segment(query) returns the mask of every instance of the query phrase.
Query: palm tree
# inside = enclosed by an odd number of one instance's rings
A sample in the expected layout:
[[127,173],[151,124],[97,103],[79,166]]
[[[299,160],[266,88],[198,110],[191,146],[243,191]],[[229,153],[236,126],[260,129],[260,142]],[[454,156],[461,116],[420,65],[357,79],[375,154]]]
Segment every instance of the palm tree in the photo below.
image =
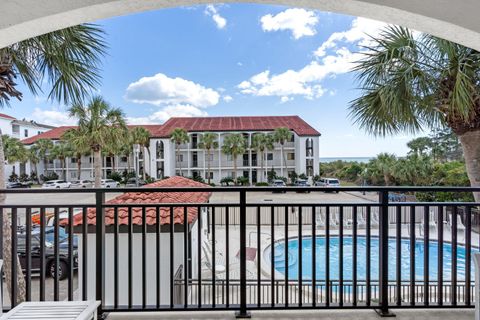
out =
[[[22,94],[16,87],[15,77],[19,76],[33,94],[40,92],[43,87],[51,86],[48,95],[49,99],[62,103],[80,100],[86,96],[98,83],[100,78],[98,68],[100,57],[104,55],[106,47],[103,38],[103,31],[94,25],[86,24],[67,28],[22,41],[5,48],[0,48],[0,107],[7,105],[10,98],[14,97],[18,99],[22,99]],[[7,287],[12,283],[10,261],[12,260],[11,251],[11,215],[3,214],[4,239],[3,254],[5,263],[4,269]],[[20,263],[16,263],[18,267],[17,273],[18,293],[15,298],[18,303],[25,300],[25,282]],[[3,143],[0,135],[0,189],[5,188],[5,156],[3,152]],[[3,193],[0,197],[0,203],[6,199]]]
[[[3,151],[5,155],[6,160],[10,163],[17,163],[15,162],[25,163],[28,159],[27,150],[21,141],[15,138],[14,138],[7,135],[3,135],[2,140],[3,138]],[[12,172],[15,173],[15,170]]]
[[207,170],[208,184],[212,183],[211,182],[211,158],[210,160],[212,148],[213,149],[217,149],[219,145],[217,139],[217,134],[209,132],[205,132],[200,138],[199,144],[199,148],[203,149],[206,154],[207,162]]
[[371,160],[371,164],[382,177],[386,186],[388,186],[392,184],[394,176],[394,166],[396,162],[396,158],[395,155],[386,153],[380,153],[376,158]]
[[[403,27],[387,27],[365,52],[363,59],[359,61],[355,68],[362,90],[362,95],[350,104],[351,116],[360,127],[377,136],[383,136],[402,132],[415,133],[425,128],[448,127],[457,135],[463,148],[468,177],[472,186],[480,186],[480,53],[473,49],[429,35],[418,36]],[[475,200],[480,202],[480,192],[474,192]]]
[[73,154],[73,149],[71,145],[65,142],[61,141],[54,145],[51,151],[50,156],[51,159],[56,159],[60,160],[61,166],[61,176],[63,180],[66,180],[66,159],[67,157],[71,157]]
[[85,106],[80,103],[75,103],[69,110],[70,116],[78,119],[78,129],[74,129],[78,139],[84,144],[89,145],[94,157],[94,165],[95,187],[100,189],[101,185],[102,151],[111,141],[115,141],[118,137],[123,135],[127,130],[123,113],[119,108],[113,108],[101,96],[96,96],[90,99],[89,103]]
[[88,154],[90,151],[90,147],[85,140],[77,136],[75,129],[68,129],[63,135],[61,139],[71,146],[72,152],[72,156],[75,156],[77,168],[77,179],[81,179],[82,160],[82,156]]
[[38,149],[37,145],[32,145],[31,147],[27,149],[27,161],[29,161],[31,166],[31,176],[34,174],[36,178],[36,182],[39,183],[38,171],[37,166],[40,160],[40,159],[38,155]]
[[284,173],[283,166],[285,167],[285,171],[287,171],[286,162],[284,152],[284,144],[292,138],[292,134],[290,130],[288,128],[284,127],[280,127],[276,129],[275,129],[273,134],[274,140],[275,142],[280,144],[281,150],[281,154],[283,165],[281,168],[281,175],[284,176]]
[[273,142],[272,135],[270,134],[258,133],[253,136],[252,146],[251,147],[258,152],[261,158],[261,166],[262,176],[261,180],[263,183],[264,179],[263,179],[266,174],[264,168],[264,164],[265,154],[267,150],[273,150],[274,146],[273,147]]
[[247,142],[244,136],[240,132],[235,134],[231,134],[226,136],[223,141],[222,150],[224,154],[232,156],[234,172],[233,170],[233,177],[236,185],[237,183],[237,157],[245,152],[247,148]]
[[35,144],[38,151],[38,154],[39,158],[43,160],[43,175],[44,175],[48,172],[47,168],[48,164],[49,154],[53,148],[53,143],[52,141],[48,139],[43,138],[38,140]]
[[[146,149],[148,154],[148,160],[150,161],[151,157],[150,148],[149,150],[150,142],[150,131],[149,131],[143,127],[135,127],[131,132],[132,137],[134,145],[135,144],[137,144],[144,149]],[[145,179],[147,164],[146,158],[144,157],[144,162],[143,179]]]
[[171,141],[175,143],[176,147],[176,159],[179,163],[179,167],[180,175],[184,176],[183,175],[182,171],[181,162],[179,158],[180,152],[180,145],[186,143],[190,142],[190,138],[187,132],[187,131],[182,128],[176,128],[172,131],[171,136]]

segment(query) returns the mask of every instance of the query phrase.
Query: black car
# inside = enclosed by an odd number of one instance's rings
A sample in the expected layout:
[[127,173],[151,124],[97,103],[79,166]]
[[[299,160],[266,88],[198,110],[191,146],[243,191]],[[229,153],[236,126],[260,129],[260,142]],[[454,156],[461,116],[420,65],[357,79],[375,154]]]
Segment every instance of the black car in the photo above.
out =
[[[56,269],[55,262],[54,231],[54,227],[50,226],[45,228],[45,239],[44,250],[45,258],[46,274],[54,278]],[[68,247],[68,235],[64,228],[60,226],[59,231],[59,279],[62,280],[68,276],[70,268],[69,264]],[[41,263],[40,254],[40,227],[33,227],[31,235],[31,267],[33,272],[39,272]],[[26,270],[27,261],[26,252],[26,234],[25,230],[19,230],[17,233],[18,243],[17,250],[21,266],[23,270]],[[74,234],[73,241],[73,255],[74,264],[73,268],[77,270],[78,264],[78,239]]]
[[8,182],[6,186],[8,188],[6,189],[23,188],[31,188],[31,186],[29,184],[20,182]]

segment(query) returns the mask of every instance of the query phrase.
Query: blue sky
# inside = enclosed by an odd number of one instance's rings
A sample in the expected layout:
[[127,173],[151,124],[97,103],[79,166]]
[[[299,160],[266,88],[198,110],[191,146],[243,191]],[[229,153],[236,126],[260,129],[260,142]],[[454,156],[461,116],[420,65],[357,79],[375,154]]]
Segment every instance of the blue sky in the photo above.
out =
[[[276,6],[245,4],[222,5],[167,9],[98,21],[105,29],[109,46],[108,54],[103,63],[103,80],[98,92],[115,106],[121,107],[131,123],[161,123],[170,116],[209,115],[299,115],[323,134],[320,140],[320,153],[322,157],[373,156],[381,152],[391,152],[402,156],[407,152],[406,143],[412,137],[403,135],[386,138],[374,138],[358,128],[348,117],[348,103],[360,94],[353,74],[349,72],[353,61],[358,57],[359,45],[368,41],[365,33],[376,34],[384,24],[375,21],[331,13]],[[13,101],[11,109],[4,112],[20,118],[27,118],[55,125],[74,124],[74,119],[69,119],[66,113],[67,107],[46,101],[45,96],[34,97],[20,84],[24,97],[22,102]]]

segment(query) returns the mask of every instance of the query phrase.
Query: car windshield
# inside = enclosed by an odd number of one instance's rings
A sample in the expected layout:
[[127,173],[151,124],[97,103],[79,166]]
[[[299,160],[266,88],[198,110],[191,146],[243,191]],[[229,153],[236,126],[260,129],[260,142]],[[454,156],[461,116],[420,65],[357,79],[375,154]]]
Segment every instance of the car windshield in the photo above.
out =
[[307,185],[307,182],[305,181],[299,180],[301,181],[297,181],[298,186],[299,185],[303,185],[301,186]]
[[329,184],[339,184],[339,181],[335,179],[331,179],[330,181],[329,179]]
[[[52,229],[48,230],[46,230],[45,237],[45,241],[50,243],[54,244],[54,236],[55,238],[54,230]],[[62,242],[66,240],[68,236],[66,232],[63,228],[59,228],[59,242]]]
[[280,185],[281,187],[284,183],[281,181],[277,181],[273,183],[276,185]]

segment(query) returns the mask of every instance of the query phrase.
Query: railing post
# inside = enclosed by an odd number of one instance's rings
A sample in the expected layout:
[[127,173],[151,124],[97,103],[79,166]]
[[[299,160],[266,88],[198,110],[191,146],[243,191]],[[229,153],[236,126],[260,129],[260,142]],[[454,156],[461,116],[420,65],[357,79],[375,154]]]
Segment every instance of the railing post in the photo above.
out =
[[380,317],[393,317],[396,315],[389,311],[388,306],[388,233],[389,229],[388,222],[388,197],[389,193],[386,189],[379,192],[379,280],[380,308],[375,310]]
[[[105,200],[105,195],[104,191],[97,190],[95,194],[96,212],[96,300],[101,302],[98,308],[98,318],[103,320],[103,314],[104,290],[105,254],[105,212],[103,207]],[[87,223],[87,221],[83,221],[83,223]]]
[[240,209],[240,309],[236,313],[236,318],[251,318],[250,314],[247,310],[247,301],[246,268],[246,190],[240,190],[240,199],[239,203]]

